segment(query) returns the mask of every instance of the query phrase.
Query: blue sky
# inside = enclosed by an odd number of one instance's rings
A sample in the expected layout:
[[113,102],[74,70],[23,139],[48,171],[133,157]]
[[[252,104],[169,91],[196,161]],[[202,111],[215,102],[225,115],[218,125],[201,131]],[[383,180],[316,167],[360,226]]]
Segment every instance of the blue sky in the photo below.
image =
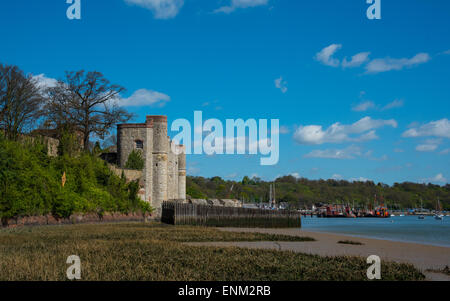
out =
[[279,119],[285,133],[280,136],[280,162],[275,166],[259,166],[259,156],[219,156],[193,155],[188,157],[189,174],[209,177],[218,175],[227,179],[240,179],[245,175],[256,175],[268,181],[280,175],[292,174],[309,178],[366,179],[390,184],[403,181],[447,183],[450,178],[450,84],[450,1],[441,0],[410,0],[382,1],[382,20],[368,20],[366,16],[367,5],[365,0],[324,0],[320,1],[258,0],[82,0],[81,20],[69,20],[66,16],[67,5],[65,0],[42,1],[1,1],[0,6],[0,62],[17,65],[27,72],[48,80],[61,78],[66,70],[98,70],[113,82],[124,86],[128,91],[122,95],[132,112],[137,114],[136,122],[142,122],[147,114],[168,114],[169,122],[180,117],[193,120],[193,110],[202,110],[205,118]]

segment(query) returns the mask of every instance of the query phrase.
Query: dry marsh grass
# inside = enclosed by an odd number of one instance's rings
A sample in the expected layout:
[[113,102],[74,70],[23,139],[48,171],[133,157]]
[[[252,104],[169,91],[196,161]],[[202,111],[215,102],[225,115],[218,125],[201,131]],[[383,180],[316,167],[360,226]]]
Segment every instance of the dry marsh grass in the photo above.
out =
[[340,240],[342,241],[338,241],[338,244],[355,245],[364,245],[363,243],[355,241],[347,240]]
[[[186,246],[181,242],[233,241],[310,241],[310,238],[249,233],[238,233],[224,232],[208,228],[169,226],[153,223],[114,224],[80,225],[40,227],[0,230],[0,280],[66,280],[66,269],[70,266],[65,262],[69,255],[77,255],[81,258],[82,280],[115,281],[119,280],[174,281],[236,281],[251,280],[255,281],[304,280],[367,280],[366,271],[368,266],[363,258],[351,257],[322,257],[283,251],[255,250],[235,248],[199,247]],[[392,263],[383,263],[382,268],[383,280],[421,280],[425,277],[411,265]]]

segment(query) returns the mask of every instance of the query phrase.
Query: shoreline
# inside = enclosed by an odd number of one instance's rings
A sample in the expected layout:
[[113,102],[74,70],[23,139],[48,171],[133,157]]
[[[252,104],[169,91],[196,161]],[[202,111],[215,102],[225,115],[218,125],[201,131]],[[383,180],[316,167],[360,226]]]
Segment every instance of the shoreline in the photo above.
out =
[[317,233],[332,234],[346,236],[350,238],[357,238],[378,240],[385,241],[404,243],[415,244],[427,246],[433,246],[438,247],[449,248],[450,250],[450,245],[445,245],[437,243],[433,243],[420,241],[402,240],[388,238],[372,237],[364,235],[357,234],[341,233],[332,232],[309,229],[302,229],[302,231],[307,232]]
[[[450,247],[439,246],[415,243],[386,240],[362,237],[357,237],[341,234],[312,231],[300,229],[261,229],[239,228],[219,228],[217,230],[235,232],[254,232],[272,234],[278,234],[296,236],[307,236],[316,239],[316,241],[310,242],[228,242],[195,243],[195,245],[211,245],[221,247],[235,247],[278,250],[283,251],[289,251],[324,256],[352,256],[367,257],[371,255],[376,255],[380,257],[382,261],[391,261],[412,264],[426,275],[429,280],[443,280],[450,281],[450,276],[444,274],[431,272],[427,270],[441,270],[450,265]],[[353,240],[361,243],[364,245],[359,245],[337,244],[343,240]]]

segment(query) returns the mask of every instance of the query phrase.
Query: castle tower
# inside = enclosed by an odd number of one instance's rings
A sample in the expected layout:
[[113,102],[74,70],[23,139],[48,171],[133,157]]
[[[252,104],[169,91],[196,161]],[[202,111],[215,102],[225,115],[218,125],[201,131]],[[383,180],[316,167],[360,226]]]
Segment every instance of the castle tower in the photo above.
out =
[[152,194],[153,190],[153,143],[154,145],[153,136],[153,120],[147,117],[146,122],[146,133],[144,143],[145,164],[144,173],[145,197],[145,201],[146,201],[153,205],[153,198]]
[[178,149],[179,149],[178,154],[178,199],[185,200],[186,198],[186,155],[185,146],[181,145],[177,145]]
[[139,196],[148,202],[157,210],[156,214],[159,215],[163,201],[179,199],[186,200],[186,158],[184,146],[175,144],[167,135],[168,129],[167,120],[167,116],[147,116],[145,123],[133,124],[119,124],[117,127],[117,138],[118,163],[121,168],[125,168],[128,158],[132,151],[138,151],[142,154],[145,161],[145,166],[143,172],[144,188],[146,191]]
[[175,142],[171,141],[169,137],[168,138],[169,147],[168,152],[168,185],[167,189],[168,189],[167,195],[168,193],[168,198],[169,200],[173,200],[178,198],[178,157],[174,152],[173,150],[176,150],[176,146]]
[[147,119],[151,119],[153,123],[153,167],[152,206],[158,209],[162,207],[162,202],[168,200],[167,191],[168,153],[169,146],[167,136],[167,116],[148,116]]

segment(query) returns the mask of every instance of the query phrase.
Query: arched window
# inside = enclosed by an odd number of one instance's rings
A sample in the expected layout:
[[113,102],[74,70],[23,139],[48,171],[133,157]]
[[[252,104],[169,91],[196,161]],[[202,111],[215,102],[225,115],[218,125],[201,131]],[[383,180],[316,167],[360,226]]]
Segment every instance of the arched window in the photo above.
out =
[[142,140],[137,140],[135,141],[136,145],[137,150],[138,149],[142,149],[144,148],[144,144]]

